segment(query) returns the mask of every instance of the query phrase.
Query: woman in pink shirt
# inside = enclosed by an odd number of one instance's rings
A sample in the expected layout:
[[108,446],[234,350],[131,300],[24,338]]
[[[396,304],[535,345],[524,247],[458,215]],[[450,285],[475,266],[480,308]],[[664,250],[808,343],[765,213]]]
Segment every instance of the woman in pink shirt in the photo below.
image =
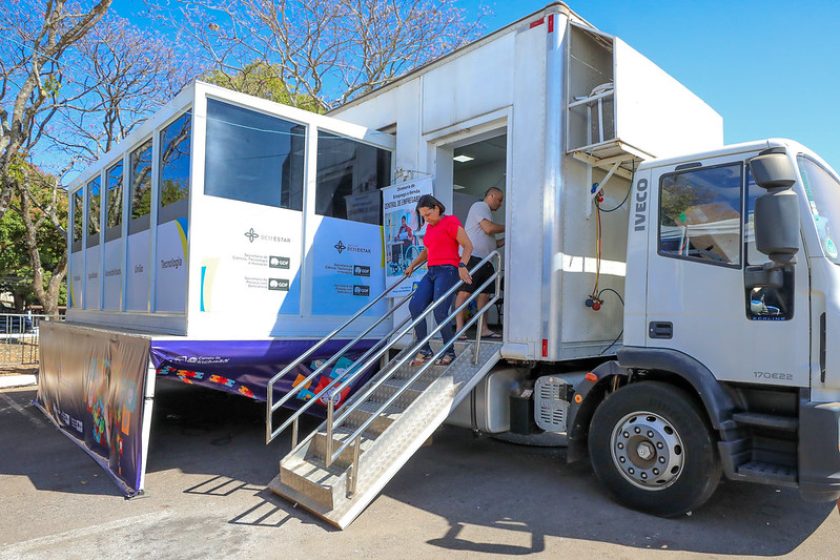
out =
[[[473,248],[471,243],[458,217],[445,215],[445,206],[431,195],[424,195],[418,200],[417,209],[427,225],[423,241],[425,247],[406,269],[405,273],[408,277],[425,260],[428,266],[428,270],[419,283],[408,306],[413,319],[419,317],[431,303],[438,300],[460,281],[471,285],[472,280],[467,267]],[[434,309],[435,320],[439,325],[448,317],[455,294],[453,290],[443,302]],[[431,357],[433,353],[428,341],[411,362],[411,366],[419,366]],[[445,344],[450,344],[454,335],[453,324],[449,320],[440,330]],[[438,360],[438,365],[448,365],[454,360],[455,354],[453,345],[449,347],[443,357]],[[423,320],[414,327],[417,340],[421,340],[427,336],[427,322]],[[464,249],[459,257],[459,246]]]

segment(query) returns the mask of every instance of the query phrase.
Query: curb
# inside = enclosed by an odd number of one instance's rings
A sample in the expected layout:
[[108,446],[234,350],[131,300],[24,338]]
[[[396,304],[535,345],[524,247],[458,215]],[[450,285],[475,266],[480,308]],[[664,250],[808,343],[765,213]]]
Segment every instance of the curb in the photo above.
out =
[[17,388],[22,387],[37,386],[38,383],[36,374],[22,374],[20,375],[4,375],[0,376],[0,389]]

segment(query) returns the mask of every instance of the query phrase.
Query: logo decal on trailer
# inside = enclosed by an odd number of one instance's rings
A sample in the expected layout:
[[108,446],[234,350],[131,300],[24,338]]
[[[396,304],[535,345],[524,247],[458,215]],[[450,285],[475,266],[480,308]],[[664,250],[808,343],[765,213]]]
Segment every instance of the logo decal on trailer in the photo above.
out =
[[635,212],[635,231],[644,231],[647,217],[647,213],[648,183],[647,179],[641,179],[637,182],[635,201],[636,201]]

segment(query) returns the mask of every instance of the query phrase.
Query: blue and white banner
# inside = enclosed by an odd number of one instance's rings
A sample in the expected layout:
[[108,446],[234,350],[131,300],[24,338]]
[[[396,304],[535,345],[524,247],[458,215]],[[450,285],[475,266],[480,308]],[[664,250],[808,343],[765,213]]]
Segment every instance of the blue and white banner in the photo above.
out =
[[[404,275],[406,268],[423,249],[422,238],[422,220],[416,210],[416,204],[420,197],[433,192],[433,178],[425,178],[420,180],[395,185],[382,189],[386,256],[386,286],[391,286],[399,281]],[[425,266],[416,269],[410,282],[408,281],[390,293],[391,298],[409,294],[412,290],[412,285],[420,279],[425,272]]]
[[[328,217],[322,217],[317,227],[310,251],[313,260],[312,283],[312,315],[352,315],[383,292],[385,279],[382,230],[380,226]],[[387,307],[384,301],[367,311],[369,315],[382,315]]]

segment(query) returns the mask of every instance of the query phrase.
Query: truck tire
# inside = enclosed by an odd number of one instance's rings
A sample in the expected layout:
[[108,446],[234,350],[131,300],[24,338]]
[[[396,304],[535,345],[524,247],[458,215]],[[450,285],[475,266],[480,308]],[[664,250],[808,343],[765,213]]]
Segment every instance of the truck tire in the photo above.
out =
[[589,435],[589,448],[592,465],[597,476],[617,501],[631,508],[663,517],[674,517],[696,509],[708,500],[715,491],[721,476],[721,466],[713,436],[702,411],[684,390],[662,382],[640,382],[625,386],[607,397],[595,410]]

